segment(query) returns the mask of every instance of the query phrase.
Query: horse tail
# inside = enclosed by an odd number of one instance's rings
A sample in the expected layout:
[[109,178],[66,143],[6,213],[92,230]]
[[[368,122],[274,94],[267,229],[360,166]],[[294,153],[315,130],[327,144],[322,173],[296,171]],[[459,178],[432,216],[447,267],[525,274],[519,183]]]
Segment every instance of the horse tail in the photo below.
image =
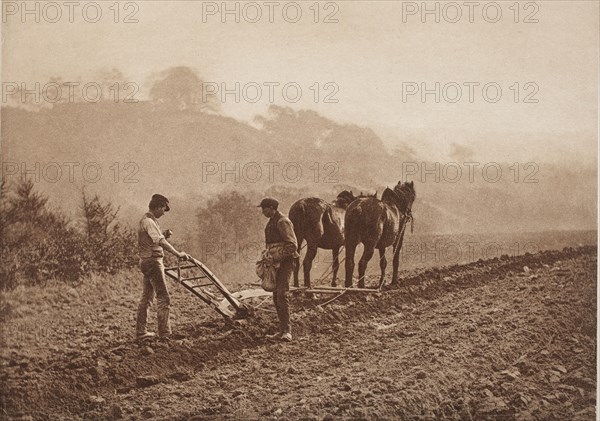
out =
[[301,201],[300,201],[293,204],[289,212],[289,218],[293,225],[295,235],[298,241],[297,249],[300,253],[301,245],[304,239],[304,221],[306,218],[306,211],[305,204]]
[[326,224],[333,225],[334,223],[332,212],[331,205],[327,205],[323,214],[322,219],[324,225]]
[[351,241],[354,245],[360,243],[361,237],[361,231],[360,227],[363,225],[363,221],[364,216],[362,210],[360,206],[355,206],[346,211],[344,222],[344,234],[347,246]]

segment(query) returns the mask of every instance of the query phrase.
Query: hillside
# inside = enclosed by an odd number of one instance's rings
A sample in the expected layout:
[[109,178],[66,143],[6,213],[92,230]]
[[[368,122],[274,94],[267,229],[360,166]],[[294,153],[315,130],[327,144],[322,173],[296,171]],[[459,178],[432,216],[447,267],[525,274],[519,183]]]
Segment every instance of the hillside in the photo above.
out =
[[175,204],[179,213],[172,221],[193,223],[195,210],[219,192],[236,190],[254,199],[279,186],[284,210],[295,200],[306,195],[320,196],[330,201],[343,188],[381,193],[385,187],[405,178],[415,180],[418,198],[413,208],[420,231],[445,233],[468,232],[571,229],[596,229],[596,169],[562,167],[556,164],[538,163],[537,171],[519,162],[519,173],[508,163],[500,162],[503,173],[497,182],[486,181],[482,175],[483,163],[476,167],[470,181],[467,167],[458,162],[462,175],[453,183],[455,167],[444,170],[445,163],[440,163],[435,175],[425,171],[436,167],[419,150],[419,144],[403,145],[396,150],[415,150],[415,156],[405,157],[390,153],[382,140],[370,128],[339,124],[309,110],[298,111],[272,106],[267,116],[257,116],[252,125],[219,115],[188,110],[181,111],[149,102],[134,103],[59,104],[50,109],[31,111],[7,107],[2,108],[2,150],[3,174],[7,180],[16,180],[21,169],[28,169],[41,191],[49,195],[51,203],[70,212],[77,211],[82,187],[113,201],[121,207],[121,216],[133,222],[145,207],[148,197],[155,192],[165,192]]

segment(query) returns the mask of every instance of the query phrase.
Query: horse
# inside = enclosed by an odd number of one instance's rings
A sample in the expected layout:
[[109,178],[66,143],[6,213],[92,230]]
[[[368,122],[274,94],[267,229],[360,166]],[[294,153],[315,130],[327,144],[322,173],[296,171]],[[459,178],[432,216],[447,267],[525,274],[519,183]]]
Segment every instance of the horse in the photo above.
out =
[[364,251],[359,263],[359,288],[364,288],[364,278],[367,266],[374,253],[375,248],[379,249],[381,274],[379,282],[379,289],[384,283],[384,278],[387,261],[385,257],[386,247],[393,246],[393,264],[392,285],[398,282],[399,253],[402,246],[406,224],[412,217],[411,208],[416,196],[413,182],[398,183],[393,190],[386,188],[382,195],[381,200],[372,197],[360,198],[354,201],[347,207],[345,215],[345,246],[346,250],[345,275],[345,287],[352,287],[352,280],[354,269],[354,257],[356,248],[359,243],[363,243]]
[[[346,207],[356,199],[352,191],[345,190],[338,194],[332,205],[315,197],[301,199],[294,203],[289,210],[289,217],[293,224],[298,243],[298,254],[305,239],[307,243],[307,250],[303,261],[304,281],[304,287],[311,288],[310,274],[312,263],[317,253],[317,248],[332,250],[333,260],[333,275],[332,286],[337,286],[337,275],[339,268],[339,250],[344,244],[344,216]],[[294,273],[294,286],[299,287],[299,258],[297,258]]]

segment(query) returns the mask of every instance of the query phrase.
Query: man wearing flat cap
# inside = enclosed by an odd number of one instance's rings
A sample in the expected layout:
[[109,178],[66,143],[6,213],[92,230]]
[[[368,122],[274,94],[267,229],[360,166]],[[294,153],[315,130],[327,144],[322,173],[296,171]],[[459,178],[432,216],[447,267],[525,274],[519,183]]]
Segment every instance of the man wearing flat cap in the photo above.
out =
[[171,336],[171,330],[169,318],[170,297],[166,283],[163,263],[164,249],[181,259],[186,260],[191,257],[184,252],[177,251],[167,240],[171,234],[170,229],[162,232],[158,223],[158,219],[170,210],[168,198],[159,194],[154,194],[149,204],[149,210],[140,221],[138,227],[138,241],[140,260],[140,268],[144,276],[142,297],[138,306],[136,322],[136,335],[138,339],[153,337],[155,333],[147,331],[147,320],[148,308],[151,304],[155,293],[157,300],[158,334],[162,339]]
[[273,294],[273,299],[277,313],[279,322],[279,332],[273,335],[266,335],[271,339],[283,340],[288,342],[292,340],[289,310],[289,302],[287,294],[289,290],[289,284],[293,271],[296,257],[298,257],[297,248],[297,241],[292,222],[284,215],[278,211],[278,201],[271,198],[264,198],[258,206],[262,208],[263,215],[269,218],[268,222],[265,229],[265,237],[266,247],[273,262],[279,264],[276,275],[276,288]]

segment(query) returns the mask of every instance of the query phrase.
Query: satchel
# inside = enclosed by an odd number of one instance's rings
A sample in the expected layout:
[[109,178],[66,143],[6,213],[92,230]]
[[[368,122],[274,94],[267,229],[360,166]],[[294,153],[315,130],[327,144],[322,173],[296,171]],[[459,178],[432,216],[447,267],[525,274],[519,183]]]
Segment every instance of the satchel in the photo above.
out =
[[262,252],[261,260],[256,262],[256,273],[261,279],[261,286],[265,291],[272,292],[276,290],[276,277],[277,271],[280,265],[279,263],[275,263],[268,259],[269,254],[270,253],[266,250]]

